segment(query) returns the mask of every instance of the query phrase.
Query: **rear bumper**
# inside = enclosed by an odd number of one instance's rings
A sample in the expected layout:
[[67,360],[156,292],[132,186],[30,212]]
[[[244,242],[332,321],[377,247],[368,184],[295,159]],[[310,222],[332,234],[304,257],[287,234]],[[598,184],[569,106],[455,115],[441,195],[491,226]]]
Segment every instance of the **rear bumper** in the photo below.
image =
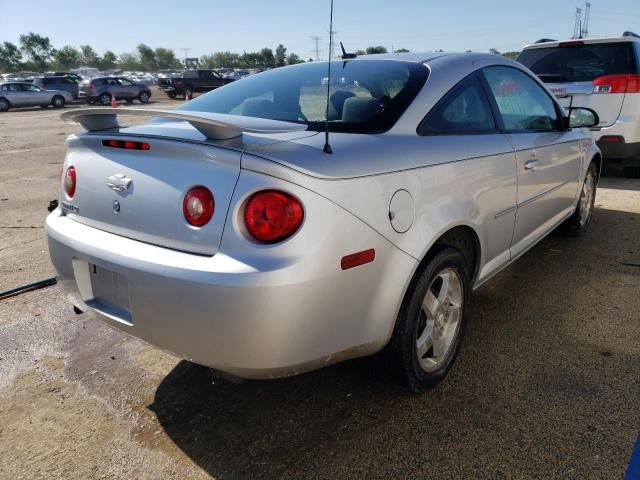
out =
[[[92,316],[122,331],[193,361],[244,378],[270,378],[293,375],[351,358],[375,353],[385,345],[390,336],[406,285],[416,265],[415,260],[375,234],[366,240],[376,249],[376,261],[344,272],[339,267],[339,263],[319,258],[314,249],[303,259],[256,267],[220,251],[211,258],[150,245],[95,229],[69,219],[58,209],[47,218],[46,230],[51,258],[70,302]],[[92,263],[126,279],[130,315],[124,315],[95,299],[90,275]],[[356,220],[352,231],[356,236],[369,228]]]
[[604,159],[609,160],[622,160],[625,165],[632,166],[640,166],[640,142],[632,143],[627,143],[623,136],[611,135],[606,135],[601,137],[596,143],[602,152]]

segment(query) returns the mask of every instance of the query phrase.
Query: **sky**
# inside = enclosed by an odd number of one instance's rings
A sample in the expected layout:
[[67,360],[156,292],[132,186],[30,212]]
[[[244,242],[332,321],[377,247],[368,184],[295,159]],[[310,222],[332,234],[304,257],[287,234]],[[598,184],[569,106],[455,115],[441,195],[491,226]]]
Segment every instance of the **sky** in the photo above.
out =
[[[100,54],[109,49],[116,54],[134,52],[139,42],[154,47],[172,48],[180,58],[185,57],[182,48],[189,48],[188,57],[196,57],[217,51],[255,51],[265,47],[275,48],[280,43],[305,59],[315,57],[313,36],[320,36],[320,57],[325,59],[328,52],[329,0],[193,0],[186,2],[175,0],[137,0],[94,2],[87,0],[0,0],[0,40],[18,44],[20,35],[31,31],[49,37],[54,47],[89,44]],[[441,49],[448,51],[485,51],[494,47],[502,52],[516,50],[540,38],[565,39],[572,35],[576,7],[584,7],[584,1],[562,0],[509,1],[433,0],[398,0],[381,2],[374,0],[334,0],[334,29],[337,41],[343,41],[348,52],[381,44],[389,49],[407,48],[412,51],[430,51]],[[589,32],[591,36],[617,36],[627,29],[640,34],[640,0],[592,0]]]

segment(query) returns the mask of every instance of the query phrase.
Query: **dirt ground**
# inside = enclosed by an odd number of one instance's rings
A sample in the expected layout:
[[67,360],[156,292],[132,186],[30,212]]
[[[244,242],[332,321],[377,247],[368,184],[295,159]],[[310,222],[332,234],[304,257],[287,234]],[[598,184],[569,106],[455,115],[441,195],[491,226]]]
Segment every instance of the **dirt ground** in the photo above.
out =
[[[232,384],[221,380],[212,372],[128,338],[70,310],[57,285],[0,301],[0,478],[94,479],[109,478],[163,479],[328,478],[623,478],[640,424],[640,180],[623,179],[615,167],[609,167],[601,181],[591,229],[577,240],[554,233],[475,294],[466,339],[454,369],[442,385],[422,396],[408,395],[397,385],[380,359],[361,359],[286,380]],[[61,123],[58,111],[35,109],[0,114],[0,291],[53,276],[42,228],[49,199],[56,198],[66,136],[79,128]],[[180,104],[155,95],[163,107]]]

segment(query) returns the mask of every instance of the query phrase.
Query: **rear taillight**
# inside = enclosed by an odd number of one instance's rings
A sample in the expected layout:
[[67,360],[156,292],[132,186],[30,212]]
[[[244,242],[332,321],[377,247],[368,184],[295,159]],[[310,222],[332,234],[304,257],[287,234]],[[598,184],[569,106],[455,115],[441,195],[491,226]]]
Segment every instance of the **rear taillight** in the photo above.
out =
[[245,225],[250,235],[257,240],[264,243],[275,243],[283,240],[294,234],[303,222],[304,210],[299,200],[285,192],[273,190],[266,190],[253,194],[247,202],[244,213]]
[[72,166],[67,168],[64,178],[64,188],[66,195],[68,199],[72,199],[75,193],[76,187],[76,180],[77,182],[76,172],[75,168]]
[[614,75],[607,75],[596,78],[593,82],[595,87],[594,89],[594,93],[608,94],[609,93],[640,93],[640,75],[634,74],[618,74]]
[[188,223],[194,226],[199,227],[206,225],[210,221],[213,216],[215,208],[215,201],[212,193],[208,188],[201,186],[192,188],[188,191],[183,200],[183,210],[184,216]]
[[143,142],[139,142],[124,140],[103,140],[102,143],[103,146],[114,148],[119,148],[135,150],[143,150],[145,151],[150,150],[150,144]]

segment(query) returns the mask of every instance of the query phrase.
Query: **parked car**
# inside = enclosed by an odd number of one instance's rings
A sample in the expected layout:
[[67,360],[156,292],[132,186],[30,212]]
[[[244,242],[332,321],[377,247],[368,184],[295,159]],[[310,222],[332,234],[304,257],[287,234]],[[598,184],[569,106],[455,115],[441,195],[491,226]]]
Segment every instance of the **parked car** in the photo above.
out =
[[167,78],[159,78],[158,83],[159,89],[165,92],[169,98],[175,98],[180,95],[190,99],[194,93],[208,92],[234,81],[229,78],[224,78],[214,71],[206,69],[200,70],[187,70],[183,72],[182,76]]
[[63,108],[67,102],[71,102],[73,98],[69,92],[60,90],[44,90],[32,83],[24,82],[9,82],[0,84],[0,112],[5,112],[12,108],[35,106],[40,106],[45,108],[51,105],[55,108]]
[[72,72],[58,71],[48,71],[50,72],[46,72],[42,75],[45,77],[68,77],[74,80],[78,83],[82,81],[82,77],[81,76],[77,74]]
[[329,120],[325,121],[326,61],[273,69],[220,88],[172,110],[144,110],[143,115],[160,118],[132,128],[119,128],[116,115],[141,114],[140,110],[77,109],[61,115],[89,131],[68,138],[59,208],[46,219],[46,232],[52,261],[72,305],[116,328],[205,365],[245,378],[270,378],[292,375],[386,349],[402,377],[412,391],[421,391],[441,380],[453,363],[462,340],[470,294],[560,225],[576,236],[589,226],[601,164],[601,154],[586,128],[598,123],[597,114],[588,109],[572,109],[569,116],[540,80],[520,64],[495,54],[385,54],[335,62],[334,69],[349,80],[330,91]]
[[536,73],[559,98],[564,107],[575,106],[589,107],[598,113],[601,122],[592,131],[606,160],[616,160],[623,163],[625,174],[632,176],[640,176],[640,36],[630,32],[625,32],[620,37],[584,39],[559,41],[549,40],[526,46],[518,57],[519,61]]
[[49,76],[47,77],[37,77],[33,79],[32,83],[45,90],[60,90],[69,92],[72,96],[73,99],[77,99],[79,94],[79,88],[78,83],[74,78],[65,76]]
[[113,96],[118,100],[124,100],[131,104],[136,99],[144,104],[148,103],[151,96],[151,92],[147,86],[143,84],[134,82],[124,77],[98,77],[86,81],[81,84],[79,94],[80,98],[85,98],[89,104],[98,103],[105,106],[110,104]]

